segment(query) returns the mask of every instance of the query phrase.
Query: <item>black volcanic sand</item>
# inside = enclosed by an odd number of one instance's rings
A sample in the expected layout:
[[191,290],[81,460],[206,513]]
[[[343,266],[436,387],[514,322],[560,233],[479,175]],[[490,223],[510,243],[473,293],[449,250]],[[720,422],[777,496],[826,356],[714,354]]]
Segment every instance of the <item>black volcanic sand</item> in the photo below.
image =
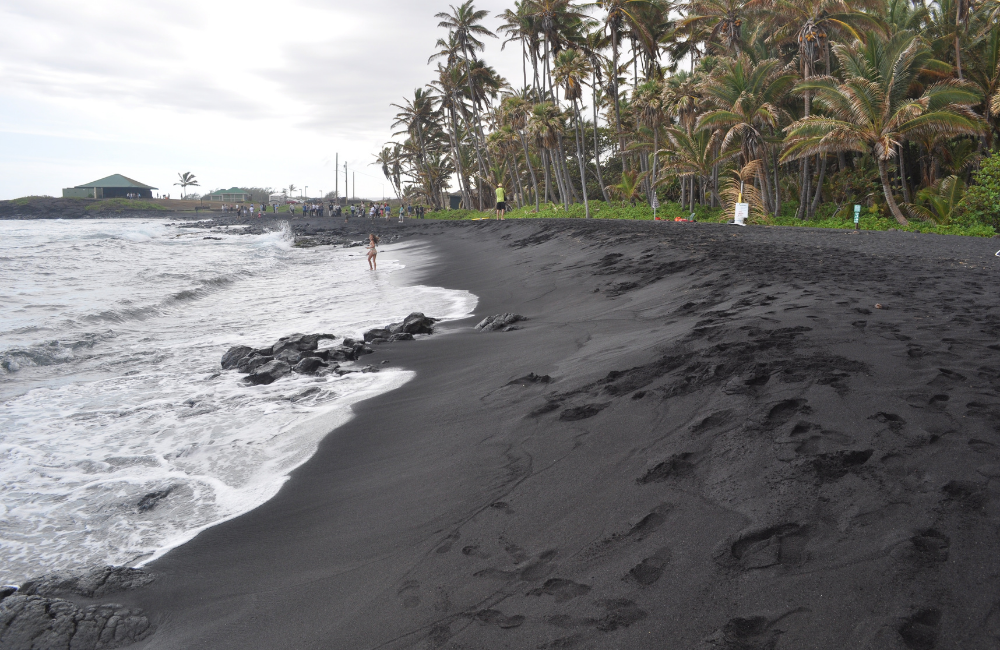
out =
[[[328,437],[273,500],[245,515],[206,531],[148,567],[160,576],[152,585],[116,596],[115,601],[143,609],[158,628],[142,648],[505,648],[940,649],[1000,647],[1000,394],[997,240],[910,234],[601,221],[412,222],[374,226],[426,244],[438,260],[419,272],[421,283],[469,290],[481,298],[474,318],[446,324],[428,339],[381,346],[371,359],[418,372],[405,387],[355,406],[357,417]],[[503,311],[526,315],[519,331],[481,334],[471,327],[481,318]],[[312,220],[312,232],[340,227],[337,220]]]

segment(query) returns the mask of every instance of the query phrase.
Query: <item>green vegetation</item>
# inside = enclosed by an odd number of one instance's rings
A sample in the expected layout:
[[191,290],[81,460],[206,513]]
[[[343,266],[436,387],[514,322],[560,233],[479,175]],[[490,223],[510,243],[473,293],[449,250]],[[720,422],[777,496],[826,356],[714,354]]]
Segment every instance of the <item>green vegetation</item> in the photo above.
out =
[[984,224],[1000,231],[1000,154],[994,153],[985,160],[980,168],[974,175],[974,184],[965,193],[955,210],[954,221],[963,225]]
[[[948,225],[922,221],[914,221],[904,226],[899,224],[895,220],[869,208],[863,211],[859,221],[862,230],[897,230],[923,233],[991,237],[996,234],[992,227],[979,224],[964,224],[953,223]],[[753,216],[747,222],[752,225],[828,228],[854,230],[853,211],[849,206],[834,215],[820,215],[816,219],[804,221],[795,217],[797,205],[793,203],[786,206],[782,215],[769,217]],[[653,220],[653,209],[646,205],[628,206],[623,207],[617,203],[607,204],[600,201],[590,201],[591,217],[597,219],[616,219]],[[536,213],[532,206],[508,211],[504,217],[508,219],[556,218],[586,218],[584,204],[571,204],[568,210],[560,205],[549,204]],[[495,212],[468,210],[443,210],[426,213],[429,219],[458,220],[495,219]],[[696,222],[723,223],[731,221],[731,213],[721,209],[695,205]],[[691,212],[677,202],[665,202],[655,212],[661,220],[672,221],[677,218],[687,219]]]
[[122,198],[112,198],[96,201],[86,206],[84,210],[95,212],[121,212],[144,211],[157,211],[166,210],[166,208],[154,202],[142,200],[133,200]]
[[13,199],[12,203],[19,206],[24,206],[28,205],[33,202],[40,199],[50,199],[54,197],[43,195],[32,195]]
[[[468,0],[436,15],[442,35],[429,55],[434,67],[425,86],[395,105],[394,140],[383,146],[375,159],[398,198],[443,209],[448,189],[457,191],[466,210],[489,210],[498,183],[510,198],[530,206],[537,214],[605,218],[650,218],[651,208],[611,208],[613,200],[649,206],[658,198],[668,219],[696,212],[699,220],[722,219],[737,201],[750,204],[750,223],[853,228],[853,204],[863,205],[862,227],[987,236],[1000,229],[1000,163],[993,154],[1000,142],[1000,0],[983,3],[924,0],[513,0],[508,9],[493,17]],[[503,78],[485,61],[490,40],[521,52],[524,66],[513,80]],[[474,218],[475,212],[443,211],[438,218]],[[511,217],[533,216],[519,209]]]

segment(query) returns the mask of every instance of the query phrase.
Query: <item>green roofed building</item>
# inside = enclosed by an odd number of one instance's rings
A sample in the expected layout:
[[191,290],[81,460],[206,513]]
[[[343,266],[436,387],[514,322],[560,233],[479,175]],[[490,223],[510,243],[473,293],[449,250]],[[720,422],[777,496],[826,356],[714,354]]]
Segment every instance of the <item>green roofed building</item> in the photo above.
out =
[[141,198],[152,198],[152,191],[159,188],[152,187],[118,174],[110,176],[85,184],[63,189],[63,198],[92,198],[96,199],[113,198],[124,198],[130,195],[134,195]]
[[207,195],[203,196],[203,200],[225,202],[245,202],[250,200],[250,193],[238,187],[233,187],[227,190],[218,190]]

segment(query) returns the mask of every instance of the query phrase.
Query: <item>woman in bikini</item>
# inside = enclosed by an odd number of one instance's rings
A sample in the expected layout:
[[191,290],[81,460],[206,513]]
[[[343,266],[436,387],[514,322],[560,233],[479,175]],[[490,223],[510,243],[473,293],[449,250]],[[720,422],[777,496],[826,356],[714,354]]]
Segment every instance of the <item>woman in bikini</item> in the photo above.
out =
[[367,259],[371,270],[377,270],[377,264],[376,257],[378,252],[376,247],[380,239],[373,233],[369,237],[369,241]]

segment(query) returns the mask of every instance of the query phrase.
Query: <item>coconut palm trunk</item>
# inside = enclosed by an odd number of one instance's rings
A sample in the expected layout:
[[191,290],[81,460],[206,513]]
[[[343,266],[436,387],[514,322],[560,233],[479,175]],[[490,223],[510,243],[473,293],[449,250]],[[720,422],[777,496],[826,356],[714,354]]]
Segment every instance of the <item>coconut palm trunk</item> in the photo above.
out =
[[539,199],[538,183],[534,168],[532,164],[526,139],[523,133],[519,132],[526,162],[532,182],[536,213],[540,210]]
[[[598,181],[605,203],[610,203],[610,199],[605,185],[603,180],[600,157],[600,150],[598,126],[597,87],[597,79],[595,71],[592,78],[592,92],[593,104],[594,126],[594,155]],[[596,72],[596,65],[594,69]]]
[[890,180],[887,167],[887,161],[881,157],[877,156],[877,163],[879,171],[880,179],[882,183],[884,195],[888,206],[892,214],[899,224],[903,225],[907,225],[908,221],[902,213],[896,202],[892,192]]
[[583,198],[585,209],[585,214],[587,219],[591,218],[587,193],[587,185],[586,181],[584,160],[581,148],[584,137],[580,132],[580,113],[577,101],[574,97],[573,102],[574,111],[576,118],[576,136],[577,156],[580,175]]

